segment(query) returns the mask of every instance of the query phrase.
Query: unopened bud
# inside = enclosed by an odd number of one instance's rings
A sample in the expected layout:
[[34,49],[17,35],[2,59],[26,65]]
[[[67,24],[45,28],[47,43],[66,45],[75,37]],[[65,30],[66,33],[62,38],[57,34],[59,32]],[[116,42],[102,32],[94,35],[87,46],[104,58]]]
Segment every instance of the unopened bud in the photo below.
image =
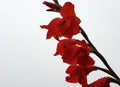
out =
[[45,1],[42,3],[44,4],[50,8],[51,9],[47,9],[47,11],[55,11],[59,12],[61,7],[60,5],[53,3]]

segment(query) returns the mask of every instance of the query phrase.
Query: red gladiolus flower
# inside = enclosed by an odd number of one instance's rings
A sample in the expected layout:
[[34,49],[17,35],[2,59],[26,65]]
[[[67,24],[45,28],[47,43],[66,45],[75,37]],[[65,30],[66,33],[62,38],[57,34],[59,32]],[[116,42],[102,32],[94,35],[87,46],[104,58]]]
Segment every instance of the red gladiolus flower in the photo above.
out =
[[71,46],[71,47],[66,48],[64,55],[62,56],[63,62],[70,64],[79,64],[85,66],[89,65],[93,65],[94,64],[94,60],[88,55],[86,55],[86,53],[84,49],[80,47],[75,46]]
[[[48,39],[52,37],[52,36],[55,37],[56,40],[60,40],[58,39],[63,36],[67,38],[72,38],[72,36],[78,34],[80,32],[79,27],[79,25],[81,21],[80,20],[76,15],[74,11],[74,5],[72,3],[68,2],[66,2],[62,8],[61,6],[60,13],[62,17],[63,18],[56,18],[51,21],[48,25],[44,25],[40,27],[43,28],[49,29],[48,30],[48,32],[50,37],[46,39]],[[53,33],[51,33],[52,30]]]
[[99,79],[96,81],[87,86],[88,87],[110,87],[111,78],[109,77],[106,77]]
[[65,40],[60,40],[57,46],[57,50],[55,54],[55,57],[57,55],[61,55],[63,60],[63,62],[70,64],[77,65],[75,64],[80,64],[84,66],[87,65],[85,66],[89,65],[93,65],[94,64],[94,60],[89,56],[90,50],[86,42],[83,40],[82,41],[73,39],[63,39]]
[[39,27],[48,29],[47,35],[46,39],[48,39],[52,37],[52,36],[57,40],[59,40],[59,36],[58,33],[59,33],[57,29],[56,30],[57,24],[62,20],[60,18],[56,18],[52,20],[49,24],[50,25],[43,25]]
[[63,56],[65,51],[66,47],[68,47],[72,45],[75,45],[75,39],[63,39],[62,41],[61,39],[57,45],[57,49],[55,50],[57,50],[55,54],[56,55],[54,56],[59,55]]
[[74,9],[74,5],[72,3],[68,2],[66,2],[62,8],[61,7],[60,13],[63,18],[62,19],[59,26],[60,30],[61,31],[62,31],[60,36],[63,36],[68,38],[72,38],[72,36],[80,32],[78,27],[80,22],[81,22],[79,18],[77,17],[76,16]]
[[82,84],[83,87],[87,86],[88,85],[87,80],[87,75],[92,71],[98,69],[94,66],[89,66],[85,67],[77,66],[69,66],[66,71],[67,75],[68,74],[70,75],[66,77],[66,81],[72,83],[78,83]]
[[90,51],[90,50],[87,43],[86,44],[85,40],[69,39],[62,39],[64,40],[60,40],[57,46],[57,50],[56,48],[57,51],[55,55],[59,55],[59,54],[63,56],[64,52],[64,49],[67,47],[74,46],[84,48],[86,51],[86,55],[89,55]]

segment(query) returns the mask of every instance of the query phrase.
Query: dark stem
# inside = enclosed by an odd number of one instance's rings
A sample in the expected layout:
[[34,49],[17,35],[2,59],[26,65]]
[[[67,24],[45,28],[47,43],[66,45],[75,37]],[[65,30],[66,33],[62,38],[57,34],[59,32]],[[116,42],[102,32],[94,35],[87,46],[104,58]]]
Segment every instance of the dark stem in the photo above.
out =
[[100,70],[114,77],[114,75],[108,70],[101,67],[96,66],[98,70]]
[[59,5],[59,4],[58,0],[53,0],[54,2],[55,3]]
[[[96,66],[98,70],[100,70],[114,77],[114,74],[113,74],[109,71],[106,69]],[[111,77],[111,82],[113,82],[119,85],[120,85],[120,80],[119,80],[112,78]]]
[[111,75],[115,78],[119,80],[120,80],[120,79],[117,75],[112,69],[105,59],[102,55],[103,54],[99,53],[95,47],[89,39],[87,35],[83,29],[79,26],[79,28],[81,31],[81,33],[88,43],[91,48],[92,48],[92,52],[97,56],[98,56],[108,69],[109,70],[111,74],[109,75]]
[[79,28],[81,31],[81,33],[85,39],[86,39],[90,46],[91,47],[95,50],[97,50],[93,44],[92,44],[84,30],[79,26]]
[[120,81],[115,79],[111,78],[111,82],[113,82],[119,85],[120,87]]
[[97,51],[95,51],[94,54],[98,56],[102,61],[109,70],[111,72],[112,76],[116,77],[115,78],[120,80],[120,79],[117,75],[109,65],[103,56]]

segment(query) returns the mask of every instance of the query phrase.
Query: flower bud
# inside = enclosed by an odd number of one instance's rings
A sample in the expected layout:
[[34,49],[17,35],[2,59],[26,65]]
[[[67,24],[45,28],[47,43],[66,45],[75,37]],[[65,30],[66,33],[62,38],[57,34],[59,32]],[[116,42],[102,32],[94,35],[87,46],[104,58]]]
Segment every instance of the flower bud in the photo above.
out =
[[57,4],[45,1],[42,3],[44,4],[50,8],[51,9],[47,9],[47,11],[56,11],[54,12],[58,11],[56,12],[60,11],[61,6]]

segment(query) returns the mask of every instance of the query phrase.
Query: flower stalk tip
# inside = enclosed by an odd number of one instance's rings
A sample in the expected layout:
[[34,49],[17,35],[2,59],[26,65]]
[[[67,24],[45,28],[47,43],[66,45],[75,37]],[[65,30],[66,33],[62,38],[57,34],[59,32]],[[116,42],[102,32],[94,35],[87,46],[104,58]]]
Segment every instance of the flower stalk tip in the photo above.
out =
[[59,5],[59,4],[58,0],[53,0],[54,2],[55,3]]
[[45,1],[42,3],[44,4],[48,7],[50,8],[46,10],[49,11],[59,12],[61,7],[59,4],[49,2]]

